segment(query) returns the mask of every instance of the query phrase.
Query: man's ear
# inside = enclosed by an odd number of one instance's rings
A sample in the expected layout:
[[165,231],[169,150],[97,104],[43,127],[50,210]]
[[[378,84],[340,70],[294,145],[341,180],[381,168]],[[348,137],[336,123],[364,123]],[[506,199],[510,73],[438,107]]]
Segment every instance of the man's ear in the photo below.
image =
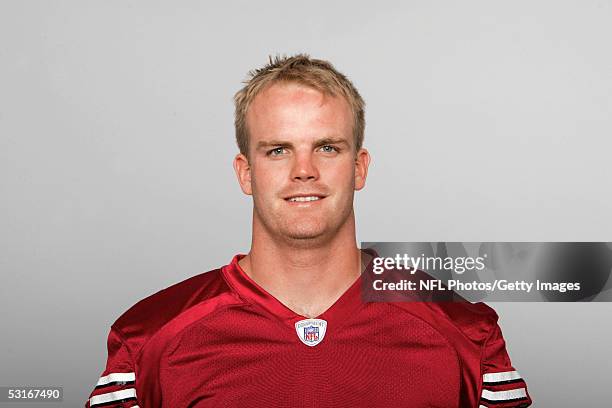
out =
[[233,165],[238,181],[243,192],[248,195],[252,195],[251,174],[251,169],[247,158],[244,154],[240,153],[234,158]]
[[366,148],[362,148],[356,153],[355,164],[355,191],[358,191],[364,188],[368,172],[369,165],[371,160],[369,153]]

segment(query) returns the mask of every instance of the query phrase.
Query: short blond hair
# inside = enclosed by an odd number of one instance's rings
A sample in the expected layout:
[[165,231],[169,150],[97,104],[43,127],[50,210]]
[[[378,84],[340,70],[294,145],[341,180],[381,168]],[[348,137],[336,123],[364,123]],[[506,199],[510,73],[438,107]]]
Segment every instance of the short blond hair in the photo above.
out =
[[245,86],[234,95],[235,111],[235,129],[236,141],[241,153],[248,156],[249,142],[249,137],[246,119],[248,108],[258,94],[267,87],[280,82],[294,82],[315,89],[326,95],[344,97],[351,108],[354,120],[353,133],[357,152],[363,144],[365,125],[365,103],[356,88],[346,76],[336,70],[330,62],[312,58],[306,54],[298,54],[290,57],[283,56],[269,57],[269,62],[264,67],[249,72],[249,78],[244,81]]

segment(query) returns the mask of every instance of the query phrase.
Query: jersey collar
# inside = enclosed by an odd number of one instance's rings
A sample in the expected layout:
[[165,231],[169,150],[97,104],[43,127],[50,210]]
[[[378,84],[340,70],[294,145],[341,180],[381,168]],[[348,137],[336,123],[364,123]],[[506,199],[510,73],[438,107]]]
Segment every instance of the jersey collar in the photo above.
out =
[[[279,320],[293,331],[295,323],[308,318],[294,312],[250,278],[239,265],[238,261],[243,258],[245,254],[239,254],[234,256],[230,264],[222,269],[223,275],[229,285],[238,296],[252,305]],[[325,312],[314,318],[326,320],[330,331],[334,331],[363,306],[360,288],[363,279],[361,274],[342,295]]]

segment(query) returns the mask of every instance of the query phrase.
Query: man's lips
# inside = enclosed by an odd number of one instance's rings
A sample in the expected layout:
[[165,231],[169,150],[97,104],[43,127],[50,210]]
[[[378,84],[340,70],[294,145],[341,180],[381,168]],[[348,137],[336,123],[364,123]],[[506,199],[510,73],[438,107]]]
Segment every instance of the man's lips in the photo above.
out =
[[293,194],[284,198],[286,201],[291,202],[301,203],[310,202],[320,201],[326,197],[324,194],[316,193],[301,193],[299,194]]

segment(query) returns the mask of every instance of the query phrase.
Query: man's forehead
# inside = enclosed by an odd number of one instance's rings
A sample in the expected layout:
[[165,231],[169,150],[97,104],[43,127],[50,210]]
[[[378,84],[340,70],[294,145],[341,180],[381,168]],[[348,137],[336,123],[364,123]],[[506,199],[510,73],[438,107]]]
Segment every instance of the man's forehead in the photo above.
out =
[[257,94],[250,105],[247,111],[247,116],[251,113],[258,113],[272,109],[281,109],[285,107],[290,106],[306,108],[306,107],[324,109],[337,109],[350,111],[350,106],[344,97],[336,96],[303,84],[292,82],[277,82],[266,87]]
[[275,84],[260,92],[253,101],[247,112],[247,121],[254,125],[263,125],[267,127],[271,125],[303,125],[310,122],[315,125],[341,128],[352,122],[352,115],[347,101],[342,97],[332,96],[315,89],[298,84]]
[[325,94],[317,89],[296,83],[276,83],[261,91],[253,101],[247,112],[246,119],[250,149],[263,150],[271,146],[285,146],[289,147],[306,146],[313,146],[327,144],[332,140],[345,145],[349,148],[354,148],[353,119],[351,108],[343,97],[337,97]]

